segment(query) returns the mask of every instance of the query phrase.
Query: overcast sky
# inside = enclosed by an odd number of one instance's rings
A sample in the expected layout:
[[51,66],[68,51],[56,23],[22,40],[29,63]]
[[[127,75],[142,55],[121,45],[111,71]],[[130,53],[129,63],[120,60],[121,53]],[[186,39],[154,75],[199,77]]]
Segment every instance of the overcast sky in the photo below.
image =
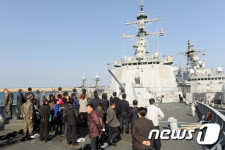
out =
[[[119,59],[125,55],[130,56],[134,55],[134,50],[131,46],[134,41],[128,40],[122,40],[121,37],[125,32],[128,35],[137,33],[137,28],[133,26],[125,26],[126,20],[134,20],[140,11],[140,1],[136,0],[45,0],[0,0],[0,63],[1,67],[0,76],[0,88],[27,87],[44,87],[61,86],[66,87],[81,84],[81,79],[84,74],[87,78],[87,84],[94,84],[95,75],[98,74],[101,79],[100,85],[108,85],[110,76],[107,70],[107,63],[112,63],[115,58]],[[225,63],[224,59],[225,55],[225,0],[144,0],[144,12],[147,13],[149,18],[159,17],[163,20],[151,24],[146,28],[150,32],[155,32],[163,28],[166,33],[164,37],[159,39],[160,47],[160,55],[174,55],[176,65],[183,67],[186,61],[185,57],[175,54],[186,50],[188,38],[199,50],[207,50],[205,59],[207,59],[207,66],[216,69],[219,65],[225,69]],[[157,51],[157,39],[153,39],[149,43],[153,53]]]

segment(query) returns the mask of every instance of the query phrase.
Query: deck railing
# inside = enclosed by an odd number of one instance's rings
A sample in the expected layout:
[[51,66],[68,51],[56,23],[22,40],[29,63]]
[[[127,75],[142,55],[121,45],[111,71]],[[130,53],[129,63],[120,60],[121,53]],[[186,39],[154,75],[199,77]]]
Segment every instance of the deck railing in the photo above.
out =
[[[204,150],[224,150],[225,148],[225,116],[217,110],[214,108],[210,106],[200,102],[197,102],[195,106],[196,108],[196,112],[200,120],[203,120],[209,123],[216,123],[220,125],[220,134],[217,143],[216,143],[212,145],[207,145],[203,146],[204,148]],[[209,112],[210,114],[210,119],[206,119],[208,118],[206,117]]]

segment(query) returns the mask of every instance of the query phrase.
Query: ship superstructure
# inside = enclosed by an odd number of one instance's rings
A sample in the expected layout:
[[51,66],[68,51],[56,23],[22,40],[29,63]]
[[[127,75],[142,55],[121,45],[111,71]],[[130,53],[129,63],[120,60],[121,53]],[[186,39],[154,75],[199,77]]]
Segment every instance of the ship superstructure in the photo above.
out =
[[126,25],[134,25],[138,27],[138,33],[135,35],[126,36],[125,33],[122,37],[122,39],[127,38],[138,38],[137,42],[132,46],[135,50],[134,56],[129,57],[114,61],[114,68],[108,70],[112,76],[110,84],[110,91],[112,92],[116,91],[120,95],[125,92],[128,96],[127,98],[132,105],[132,101],[136,99],[139,101],[139,105],[145,106],[149,105],[148,99],[154,98],[158,101],[163,102],[176,102],[180,100],[179,97],[182,97],[182,92],[178,88],[176,80],[175,73],[178,69],[178,67],[172,64],[174,60],[172,56],[165,57],[161,58],[158,52],[153,53],[153,51],[150,51],[147,39],[148,36],[162,36],[166,33],[162,30],[162,28],[160,32],[152,33],[147,33],[146,28],[146,24],[161,20],[160,18],[148,19],[147,14],[143,12],[143,5],[141,2],[141,12],[137,16],[137,21],[126,23]]
[[189,42],[191,41],[188,40],[188,47],[186,51],[180,54],[186,55],[187,59],[187,63],[186,67],[183,71],[182,76],[180,76],[180,84],[183,88],[184,96],[187,97],[187,101],[191,102],[194,100],[199,101],[203,101],[209,103],[216,101],[223,101],[223,86],[225,82],[225,75],[222,68],[218,67],[215,73],[212,68],[207,68],[206,65],[206,60],[201,60],[198,54],[202,54],[203,56],[205,55],[204,51],[200,51],[192,47],[195,46]]

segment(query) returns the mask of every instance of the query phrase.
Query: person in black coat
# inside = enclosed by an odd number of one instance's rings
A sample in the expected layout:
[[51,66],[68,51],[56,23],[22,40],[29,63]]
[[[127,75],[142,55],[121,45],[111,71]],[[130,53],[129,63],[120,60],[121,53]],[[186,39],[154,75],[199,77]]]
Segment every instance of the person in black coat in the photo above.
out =
[[65,119],[66,124],[67,122],[67,133],[66,135],[67,139],[67,143],[70,144],[71,144],[72,141],[72,145],[75,146],[79,145],[80,144],[76,142],[77,138],[77,134],[76,127],[78,123],[77,116],[78,118],[78,114],[74,106],[74,101],[73,99],[69,99],[69,102],[64,109],[63,116]]
[[120,124],[121,134],[123,134],[124,123],[123,125],[124,121],[125,123],[125,133],[128,134],[129,134],[129,116],[130,112],[129,103],[126,99],[126,94],[122,94],[122,97],[123,99],[117,103],[118,107],[119,117]]
[[99,99],[97,91],[94,91],[94,99],[92,99],[90,103],[93,105],[93,108],[95,112],[97,108],[101,102],[101,100]]
[[17,101],[17,107],[18,111],[17,115],[17,119],[21,119],[21,116],[20,118],[21,114],[21,108],[24,102],[25,102],[25,98],[24,98],[22,89],[20,89],[18,90]]
[[110,98],[110,103],[111,101],[114,102],[116,105],[115,110],[117,117],[119,117],[119,113],[118,106],[119,101],[121,101],[121,99],[117,97],[117,93],[115,92],[113,92],[113,97]]
[[43,101],[43,105],[42,105],[39,110],[40,116],[40,135],[39,139],[42,141],[43,139],[46,143],[48,141],[49,131],[49,122],[50,112],[50,108],[48,104],[48,101],[46,99]]
[[133,107],[130,113],[130,117],[129,117],[131,121],[131,129],[133,125],[133,122],[139,118],[138,115],[138,102],[139,101],[135,100],[133,102]]
[[107,95],[105,92],[102,96],[101,104],[102,104],[104,112],[103,120],[104,124],[106,123],[107,109],[108,111],[109,105],[109,100],[107,100]]
[[32,92],[32,88],[30,87],[29,86],[28,91],[29,92],[25,93],[25,103],[27,101],[26,97],[31,94],[32,96],[33,94],[32,102],[34,98],[34,94]]

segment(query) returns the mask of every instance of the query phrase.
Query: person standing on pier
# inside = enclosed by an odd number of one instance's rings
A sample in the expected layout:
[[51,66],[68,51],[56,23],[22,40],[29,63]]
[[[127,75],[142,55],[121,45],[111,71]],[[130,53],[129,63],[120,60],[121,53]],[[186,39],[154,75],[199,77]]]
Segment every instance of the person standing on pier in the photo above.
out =
[[74,105],[74,100],[70,98],[68,98],[69,96],[68,94],[66,97],[67,98],[69,99],[69,103],[65,106],[63,114],[63,116],[67,125],[66,134],[67,142],[70,146],[71,142],[73,146],[76,146],[80,144],[76,142],[77,138],[77,132],[76,128],[77,130],[78,118],[78,113],[75,108]]
[[58,94],[61,94],[63,99],[64,97],[62,90],[62,87],[58,87],[58,93],[56,95],[56,99],[58,96]]
[[8,119],[12,119],[12,111],[13,97],[13,93],[8,90],[9,89],[5,89],[3,90],[5,94],[5,105],[8,116],[7,120]]
[[88,102],[88,95],[86,94],[86,90],[84,89],[83,88],[82,93],[79,98],[80,109],[79,107],[80,117],[81,123],[85,126],[87,126],[87,113],[86,106]]
[[17,107],[18,111],[17,115],[17,119],[21,119],[21,108],[24,102],[25,102],[25,98],[24,98],[22,89],[20,89],[18,90],[17,101]]
[[27,98],[26,98],[28,95],[32,95],[33,96],[32,101],[34,98],[34,94],[32,92],[32,88],[30,87],[29,86],[28,91],[25,95],[25,100],[27,101]]
[[35,93],[34,99],[38,100],[37,101],[38,109],[40,106],[39,107],[40,102],[40,96],[41,98],[40,91],[38,90],[36,90],[36,95]]
[[93,105],[93,110],[94,108],[95,112],[98,106],[101,102],[98,96],[98,95],[97,91],[94,91],[94,99],[91,100],[91,104]]
[[118,107],[116,108],[118,108],[119,118],[120,124],[121,134],[123,134],[124,123],[125,121],[125,133],[128,134],[129,134],[129,114],[130,112],[129,103],[126,99],[126,94],[122,94],[122,97],[123,99],[117,103]]
[[28,94],[30,95],[27,95],[26,100],[27,98],[27,102],[22,105],[21,110],[21,115],[23,116],[24,122],[24,133],[26,137],[28,132],[30,136],[31,134],[32,136],[33,130],[33,124],[34,108],[33,103],[30,101],[33,99],[33,95],[32,94]]
[[112,100],[115,104],[116,105],[115,110],[117,117],[119,117],[118,103],[120,100],[121,102],[121,99],[117,97],[117,93],[115,92],[113,92],[113,97],[110,97],[110,103]]
[[146,119],[145,117],[147,113],[147,109],[143,107],[139,107],[141,108],[138,108],[138,113],[139,119],[135,120],[133,124],[132,131],[133,146],[133,150],[151,150],[153,148],[152,139],[149,140],[148,137],[151,130],[155,129],[154,125],[153,124],[152,120]]
[[[155,127],[155,129],[156,129],[160,130],[159,125],[159,119],[163,119],[164,118],[164,114],[161,110],[161,109],[155,106],[155,100],[152,98],[149,100],[150,106],[147,107],[147,113],[145,117],[146,118],[153,121],[153,123]],[[160,150],[161,146],[161,144],[160,137],[159,139],[155,139],[154,142],[154,146],[155,150]]]
[[102,131],[101,133],[101,125],[97,114],[95,110],[94,112],[93,105],[91,104],[87,104],[86,109],[87,109],[88,117],[88,123],[89,135],[91,143],[91,150],[98,150],[99,148],[99,144],[98,140],[101,135]]
[[108,111],[109,105],[109,100],[107,100],[107,95],[105,92],[103,95],[102,93],[102,98],[101,103],[103,107],[104,113],[103,119],[104,125],[106,123],[107,109]]
[[43,104],[43,101],[46,100],[45,93],[46,93],[43,89],[42,94],[40,98],[40,99],[39,103],[40,101],[39,106],[40,108]]
[[107,111],[107,119],[106,123],[108,124],[109,128],[109,143],[115,146],[116,146],[115,139],[119,134],[120,131],[119,130],[120,123],[119,120],[118,121],[114,108],[115,110],[116,105],[115,102],[111,101],[110,104],[110,106]]
[[49,104],[47,99],[46,99],[43,101],[43,105],[41,106],[39,110],[41,120],[40,118],[40,138],[39,136],[40,141],[44,140],[46,142],[48,141],[49,131],[49,124],[50,110],[50,106],[47,104]]

